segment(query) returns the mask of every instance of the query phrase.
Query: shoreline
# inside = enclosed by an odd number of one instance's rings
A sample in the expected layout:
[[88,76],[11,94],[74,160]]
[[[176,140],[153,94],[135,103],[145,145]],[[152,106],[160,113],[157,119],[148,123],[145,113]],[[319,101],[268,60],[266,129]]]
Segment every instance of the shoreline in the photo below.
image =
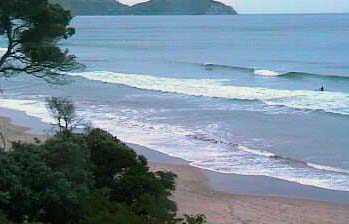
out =
[[196,167],[189,165],[189,162],[179,158],[173,157],[149,148],[135,144],[126,143],[139,154],[143,155],[151,162],[159,164],[162,164],[186,166],[199,171],[208,178],[208,186],[215,191],[238,195],[262,196],[273,197],[279,197],[300,200],[305,200],[318,201],[339,204],[349,205],[349,192],[330,190],[312,186],[304,185],[297,183],[266,176],[258,176],[244,175],[229,173],[221,173]]
[[[198,170],[208,177],[208,184],[213,190],[234,194],[261,196],[286,197],[296,199],[304,199],[336,203],[349,204],[349,192],[332,190],[312,186],[266,176],[243,175],[230,173],[222,173],[193,166],[191,166],[189,162],[181,158],[174,157],[147,147],[132,143],[126,143],[139,154],[144,155],[150,162],[173,165],[184,165]],[[15,127],[23,129],[28,136],[33,135],[36,137],[44,134],[53,129],[51,125],[43,122],[38,118],[28,115],[24,112],[0,107],[0,116],[4,119],[8,119]]]
[[[178,204],[179,214],[193,214],[204,213],[208,218],[208,223],[214,224],[225,223],[320,223],[349,223],[349,192],[332,191],[310,186],[303,185],[270,177],[258,176],[246,176],[234,174],[227,174],[219,173],[190,166],[188,162],[139,145],[128,143],[138,154],[142,154],[148,159],[150,167],[154,170],[165,170],[174,172],[178,175],[177,184],[177,189],[174,195],[174,199]],[[31,138],[36,137],[45,130],[49,130],[50,125],[43,123],[37,118],[30,117],[23,112],[0,108],[0,125],[8,130],[12,130],[12,139],[19,137],[20,140],[25,141]],[[26,136],[22,140],[21,136]]]

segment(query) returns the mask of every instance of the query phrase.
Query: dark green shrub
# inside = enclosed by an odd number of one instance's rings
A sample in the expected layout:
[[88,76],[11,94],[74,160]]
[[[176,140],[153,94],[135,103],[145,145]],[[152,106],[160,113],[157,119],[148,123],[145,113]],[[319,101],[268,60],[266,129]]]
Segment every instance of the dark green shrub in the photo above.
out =
[[[67,134],[60,133],[44,142],[37,141],[32,144],[14,143],[11,150],[6,152],[0,152],[0,207],[7,219],[15,223],[32,222],[38,222],[56,224],[96,224],[101,223],[106,224],[110,223],[127,224],[165,224],[178,223],[176,216],[176,205],[170,198],[175,188],[175,174],[168,172],[151,172],[144,157],[138,155],[130,148],[108,133],[99,129],[94,129],[82,134]],[[188,223],[192,220],[200,221],[200,216],[195,219],[189,219]],[[4,217],[0,216],[4,221],[8,222]]]

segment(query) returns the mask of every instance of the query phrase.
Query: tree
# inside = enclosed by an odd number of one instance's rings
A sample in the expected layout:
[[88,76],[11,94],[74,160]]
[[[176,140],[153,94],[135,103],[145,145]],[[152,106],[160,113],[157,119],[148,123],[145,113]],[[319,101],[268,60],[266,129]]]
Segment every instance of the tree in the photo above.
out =
[[0,223],[3,224],[11,224],[11,222],[7,220],[7,219],[3,212],[0,210]]
[[[48,3],[48,0],[0,0],[0,42],[4,42],[7,45],[4,53],[0,53],[0,77],[10,77],[16,74],[29,74],[43,79],[51,83],[64,83],[64,73],[82,67],[76,61],[75,56],[70,54],[67,49],[61,49],[58,44],[60,40],[69,38],[76,32],[69,24],[72,18],[69,11],[63,9],[60,5]],[[4,148],[6,149],[5,141],[3,139],[3,134],[1,133]]]
[[78,120],[77,117],[75,110],[76,110],[75,106],[71,99],[68,98],[50,97],[46,99],[47,107],[49,111],[49,112],[56,122],[55,125],[57,125],[59,129],[60,132],[70,132],[79,125],[81,124],[81,120]]
[[14,143],[11,150],[0,152],[0,223],[8,223],[12,222],[18,224],[40,222],[44,224],[116,224],[201,224],[205,222],[205,217],[200,215],[196,216],[187,216],[182,220],[177,218],[176,206],[171,197],[175,187],[175,174],[168,172],[152,172],[149,168],[145,158],[136,154],[132,149],[107,132],[99,129],[93,129],[83,133],[66,135],[58,134],[43,142],[38,141],[32,144]]
[[17,223],[40,221],[46,223],[59,224],[70,223],[79,220],[82,215],[81,210],[82,206],[81,199],[87,196],[90,188],[94,184],[88,168],[88,163],[86,153],[87,149],[86,145],[77,138],[64,136],[61,135],[47,140],[44,144],[38,143],[32,144],[14,143],[11,151],[0,153],[0,207],[6,214],[9,219]]
[[73,28],[69,26],[72,17],[69,11],[63,9],[60,5],[48,3],[48,0],[0,0],[0,40],[4,38],[7,45],[5,53],[0,58],[0,76],[9,77],[16,74],[29,74],[44,79],[49,82],[54,83],[61,83],[64,79],[64,73],[80,67],[76,60],[75,56],[70,54],[68,50],[59,48],[59,41],[70,37],[76,32]]
[[[92,165],[92,171],[95,178],[95,187],[99,189],[108,189],[109,200],[117,204],[122,204],[122,208],[131,211],[135,216],[140,218],[142,224],[153,224],[174,223],[176,214],[176,205],[170,198],[175,188],[175,181],[176,175],[169,172],[151,172],[148,166],[146,159],[142,156],[137,155],[134,151],[115,137],[107,132],[100,129],[92,129],[84,135],[90,152],[90,160]],[[130,212],[119,214],[120,207],[119,206],[116,213],[114,208],[112,213],[108,212],[108,216],[121,218],[130,215]],[[127,223],[118,219],[120,223]]]

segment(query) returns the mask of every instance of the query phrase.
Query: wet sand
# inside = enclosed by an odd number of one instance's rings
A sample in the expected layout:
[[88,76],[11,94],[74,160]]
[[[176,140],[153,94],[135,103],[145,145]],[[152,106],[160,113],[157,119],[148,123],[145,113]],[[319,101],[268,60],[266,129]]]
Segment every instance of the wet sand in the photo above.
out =
[[[333,191],[329,191],[292,183],[286,181],[272,180],[275,178],[245,176],[229,174],[221,174],[211,171],[207,171],[194,167],[188,165],[186,161],[168,156],[144,147],[130,144],[139,154],[143,154],[149,159],[152,169],[170,171],[178,174],[177,187],[174,198],[178,205],[179,210],[179,214],[196,214],[201,213],[206,215],[209,223],[214,224],[272,224],[279,224],[283,223],[292,224],[343,224],[349,223],[349,201],[345,197],[346,193]],[[283,192],[288,193],[282,196],[265,196],[268,195],[276,195],[273,191],[274,190],[280,194]],[[307,199],[303,198],[322,198],[323,201]],[[266,195],[256,193],[266,191]],[[253,192],[253,194],[246,194],[246,192]],[[337,203],[333,202],[327,201],[337,201]],[[270,189],[269,193],[266,189]]]
[[[314,200],[327,202],[347,204],[349,205],[349,192],[336,191],[310,186],[303,185],[297,183],[264,176],[256,176],[220,173],[196,168],[206,176],[207,176],[208,180],[207,184],[213,189],[217,191],[221,191],[229,193],[236,194],[263,196],[275,196],[293,198]],[[175,158],[148,148],[134,144],[129,144],[137,153],[145,155],[150,161],[157,163],[176,165],[185,165],[191,167],[188,162],[181,159]]]
[[30,128],[19,126],[12,123],[10,118],[4,117],[0,117],[0,131],[2,136],[3,136],[5,143],[5,147],[4,146],[3,140],[1,139],[0,143],[0,147],[4,148],[9,148],[11,146],[11,142],[15,142],[19,141],[24,142],[33,142],[35,138],[40,139],[44,139],[46,135],[42,135],[31,133],[30,132]]

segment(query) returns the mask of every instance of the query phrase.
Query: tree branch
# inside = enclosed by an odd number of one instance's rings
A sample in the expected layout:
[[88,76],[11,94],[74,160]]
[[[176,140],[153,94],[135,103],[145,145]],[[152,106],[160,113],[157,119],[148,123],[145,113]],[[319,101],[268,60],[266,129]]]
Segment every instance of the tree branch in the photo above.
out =
[[6,35],[6,36],[8,43],[7,51],[5,53],[0,59],[0,69],[4,63],[5,63],[7,59],[11,54],[14,46],[13,45],[12,27],[12,24],[9,18],[6,18],[3,23],[4,24],[4,28]]

